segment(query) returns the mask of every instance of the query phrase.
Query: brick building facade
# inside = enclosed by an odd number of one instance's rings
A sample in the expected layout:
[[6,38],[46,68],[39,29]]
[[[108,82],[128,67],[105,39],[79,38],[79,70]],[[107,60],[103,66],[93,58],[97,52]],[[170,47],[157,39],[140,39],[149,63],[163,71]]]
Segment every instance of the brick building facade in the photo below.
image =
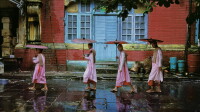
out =
[[[77,21],[79,18],[79,10],[84,5],[79,5],[82,3],[72,2],[61,0],[42,0],[41,15],[41,43],[51,48],[54,55],[55,55],[57,66],[62,65],[63,69],[61,70],[66,70],[69,61],[74,60],[79,61],[83,61],[82,54],[82,45],[71,43],[69,39],[70,31],[68,20],[71,15],[77,15]],[[184,1],[181,1],[179,5],[173,5],[169,8],[160,7],[156,7],[153,12],[149,13],[144,20],[147,20],[145,24],[148,26],[144,29],[148,32],[144,36],[140,35],[140,38],[154,38],[159,39],[165,41],[162,43],[160,43],[160,47],[163,49],[164,61],[164,65],[169,65],[169,57],[178,57],[178,59],[184,59],[184,53],[185,43],[187,35],[187,24],[185,20],[189,12],[189,4],[188,0]],[[128,55],[128,61],[141,61],[148,57],[148,56],[152,56],[152,49],[149,45],[145,43],[141,43],[135,40],[130,44],[124,45],[126,51]],[[22,66],[23,70],[32,70],[32,64],[31,59],[34,55],[34,49],[26,49],[23,47],[19,47],[15,49],[15,56],[23,58],[23,62]],[[105,19],[107,15],[102,15],[102,13],[93,13],[91,9],[90,17],[91,17],[93,21],[90,21],[92,26],[90,28],[91,39],[98,41],[101,40],[96,40],[97,32],[95,32],[95,28],[99,28],[94,25],[98,20],[94,21],[96,16],[100,17],[105,16]],[[196,39],[194,27],[191,33],[192,33],[191,43],[195,44],[194,40]],[[117,39],[122,40],[123,35],[125,35],[128,37],[128,34],[123,34],[122,31],[117,37]],[[135,10],[134,11],[132,16],[137,15]],[[101,47],[96,47],[95,43],[96,50],[101,49]],[[111,15],[114,19],[109,20],[114,20],[116,15]],[[91,8],[95,6],[95,3],[89,7]],[[85,52],[87,52],[87,47],[85,44]],[[102,50],[107,45],[102,45]],[[112,46],[111,49],[115,50],[115,46]],[[85,13],[81,12],[80,17]],[[116,21],[120,21],[120,18],[117,18]],[[121,24],[123,28],[123,22],[121,21],[120,26]],[[77,36],[82,34],[77,33]],[[130,36],[136,36],[135,34]],[[102,61],[108,61],[107,59]],[[80,18],[80,23],[82,22]],[[117,32],[120,32],[118,29]],[[114,31],[109,32],[115,32]]]

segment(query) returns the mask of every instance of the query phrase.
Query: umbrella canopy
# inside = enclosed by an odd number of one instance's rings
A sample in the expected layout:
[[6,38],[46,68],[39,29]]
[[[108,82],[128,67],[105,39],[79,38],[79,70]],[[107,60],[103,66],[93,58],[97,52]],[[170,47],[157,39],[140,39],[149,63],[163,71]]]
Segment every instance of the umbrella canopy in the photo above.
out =
[[48,49],[48,47],[40,45],[26,45],[26,47],[31,48],[46,49]]
[[[128,42],[115,40],[116,41],[108,41],[104,43],[107,44],[115,44],[116,46],[116,58],[117,56],[117,44],[128,44]],[[117,62],[117,59],[116,60]]]
[[128,44],[128,42],[115,40],[116,41],[108,41],[104,43],[106,44]]
[[151,43],[154,42],[164,42],[161,40],[155,39],[149,38],[151,39],[140,39],[138,40]]
[[84,53],[84,44],[91,43],[95,43],[97,41],[94,40],[82,38],[83,39],[76,39],[72,40],[72,42],[77,43],[83,44],[83,55]]
[[82,38],[84,39],[76,39],[72,40],[72,42],[77,43],[83,43],[81,44],[88,43],[95,43],[97,41],[89,39],[88,39]]

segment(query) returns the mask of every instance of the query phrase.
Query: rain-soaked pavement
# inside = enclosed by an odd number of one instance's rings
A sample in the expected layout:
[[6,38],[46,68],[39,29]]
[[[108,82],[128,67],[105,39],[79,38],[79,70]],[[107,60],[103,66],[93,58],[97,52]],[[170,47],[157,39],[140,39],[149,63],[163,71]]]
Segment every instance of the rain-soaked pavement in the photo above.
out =
[[116,94],[109,91],[114,87],[115,81],[113,80],[99,80],[96,92],[94,91],[84,91],[85,86],[79,78],[78,80],[68,78],[68,79],[63,78],[57,79],[47,79],[49,89],[48,92],[44,92],[39,89],[41,85],[38,85],[38,89],[34,92],[27,89],[30,85],[30,78],[23,79],[9,79],[9,83],[1,83],[0,88],[0,111],[7,112],[56,112],[112,112],[200,112],[200,81],[196,80],[188,81],[165,81],[162,85],[163,93],[153,93],[149,94],[144,91],[148,89],[147,83],[144,81],[134,81],[133,84],[137,89],[137,93],[131,94],[128,93],[129,89],[128,87],[122,87]]

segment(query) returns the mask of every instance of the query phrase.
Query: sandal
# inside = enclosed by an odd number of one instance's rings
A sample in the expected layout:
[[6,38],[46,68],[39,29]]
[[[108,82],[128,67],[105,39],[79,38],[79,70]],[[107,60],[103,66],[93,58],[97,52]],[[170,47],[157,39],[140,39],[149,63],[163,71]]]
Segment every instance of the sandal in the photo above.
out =
[[48,89],[47,88],[43,88],[40,90],[44,91],[48,91]]
[[35,87],[30,87],[27,89],[34,91],[36,90]]
[[96,88],[92,88],[89,90],[93,91],[96,91]]
[[162,92],[160,88],[161,87],[156,87],[155,90],[155,92],[161,93]]
[[150,89],[145,92],[149,93],[156,92],[152,89]]
[[85,90],[91,90],[91,88],[90,87],[86,87]]
[[113,89],[112,88],[111,92],[117,92],[117,90]]
[[129,91],[130,94],[135,93],[135,92],[136,91],[133,90]]
[[155,90],[155,92],[159,93],[163,92],[160,90]]

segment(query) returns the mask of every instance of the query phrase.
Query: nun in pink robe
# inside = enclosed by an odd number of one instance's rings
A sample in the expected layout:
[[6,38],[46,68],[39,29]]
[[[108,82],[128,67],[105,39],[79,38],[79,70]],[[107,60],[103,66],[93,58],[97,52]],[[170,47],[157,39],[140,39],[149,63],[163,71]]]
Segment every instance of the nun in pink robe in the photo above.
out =
[[161,92],[160,86],[160,82],[164,81],[163,80],[162,64],[162,61],[163,57],[162,52],[160,47],[158,47],[157,42],[153,42],[152,44],[153,48],[155,48],[152,59],[152,67],[148,80],[148,85],[151,86],[151,89],[147,90],[147,92]]
[[116,92],[117,90],[117,88],[124,86],[122,85],[127,85],[131,87],[131,91],[130,91],[131,93],[134,92],[134,89],[131,83],[131,81],[128,69],[127,62],[127,56],[123,49],[123,47],[120,43],[118,46],[118,50],[120,51],[119,64],[117,76],[116,81],[116,85],[114,89],[113,88],[112,92]]
[[[92,48],[93,46],[94,45],[90,43],[89,42],[88,47],[90,50],[88,56],[87,56],[84,58],[88,60],[87,65],[87,67],[84,73],[83,78],[83,83],[88,84],[88,87],[85,89],[91,89],[96,90],[96,85],[97,79],[96,72],[95,59],[96,53],[94,49]],[[93,88],[90,88],[90,84],[93,84]]]
[[32,79],[32,83],[34,84],[33,87],[29,88],[31,90],[35,90],[35,85],[36,83],[40,84],[44,84],[44,88],[41,89],[44,90],[48,90],[46,82],[45,71],[45,58],[43,54],[42,53],[42,49],[36,49],[37,53],[38,53],[37,57],[33,59],[33,63],[37,64],[35,66],[35,67]]

